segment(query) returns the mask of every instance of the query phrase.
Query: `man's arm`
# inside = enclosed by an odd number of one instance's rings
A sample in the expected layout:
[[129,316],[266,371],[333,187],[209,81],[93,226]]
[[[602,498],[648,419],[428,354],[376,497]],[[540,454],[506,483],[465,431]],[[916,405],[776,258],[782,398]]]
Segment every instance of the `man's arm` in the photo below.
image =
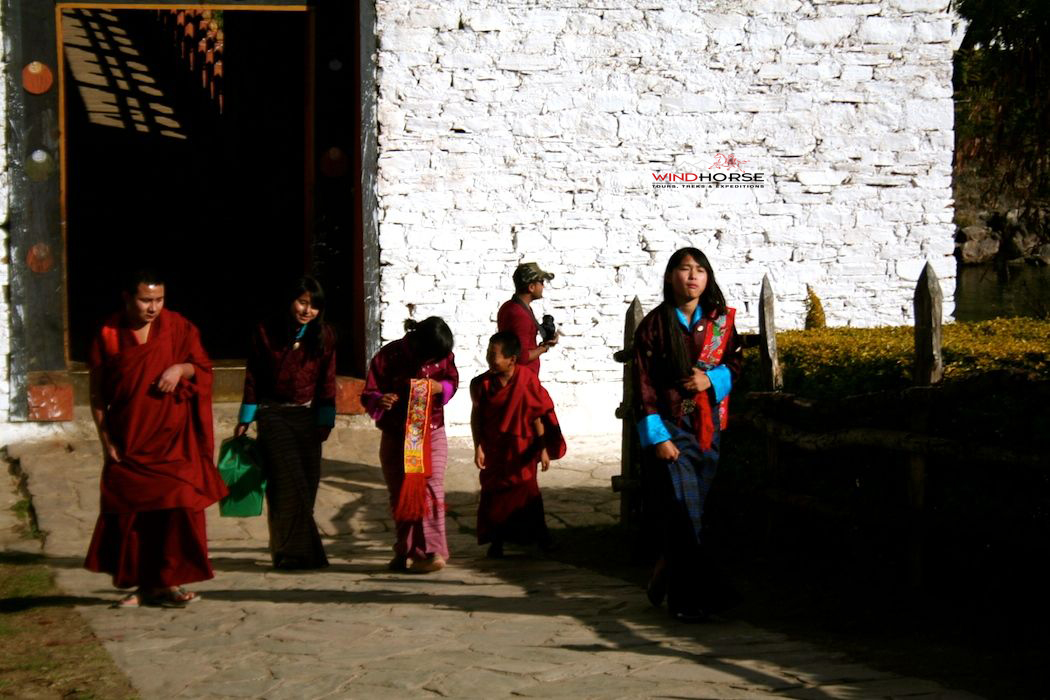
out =
[[523,362],[529,363],[535,360],[549,349],[546,345],[536,345],[536,335],[538,331],[534,320],[524,309],[511,307],[515,310],[506,314],[502,323],[498,324],[498,330],[502,331],[506,330],[515,334],[518,338],[522,348],[521,357]]
[[528,352],[528,360],[529,362],[533,361],[543,354],[547,352],[551,347],[545,343],[538,346],[534,348]]
[[119,453],[110,437],[106,420],[107,412],[105,403],[102,394],[102,371],[99,367],[89,371],[89,387],[91,412],[105,457],[112,461],[119,462],[121,458]]
[[533,426],[537,439],[543,445],[540,452],[540,462],[542,471],[548,471],[550,464],[550,456],[543,439],[545,434],[545,428],[542,417],[536,417],[533,422]]
[[196,369],[192,363],[177,363],[172,365],[163,372],[157,383],[158,388],[161,392],[168,393],[173,392],[181,379],[191,380],[195,375]]
[[481,423],[479,406],[480,394],[480,387],[470,386],[470,392],[472,400],[472,406],[470,423],[472,436],[475,452],[475,466],[479,469],[485,469],[485,463],[484,453],[481,443]]

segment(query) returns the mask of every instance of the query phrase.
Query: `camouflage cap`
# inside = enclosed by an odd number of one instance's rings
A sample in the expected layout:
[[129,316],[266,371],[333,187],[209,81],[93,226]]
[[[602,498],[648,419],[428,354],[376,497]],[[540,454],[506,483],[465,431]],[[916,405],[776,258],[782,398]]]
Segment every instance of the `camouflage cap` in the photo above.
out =
[[516,287],[530,284],[534,282],[544,282],[554,279],[554,274],[544,271],[534,262],[527,262],[519,265],[513,273],[513,281]]

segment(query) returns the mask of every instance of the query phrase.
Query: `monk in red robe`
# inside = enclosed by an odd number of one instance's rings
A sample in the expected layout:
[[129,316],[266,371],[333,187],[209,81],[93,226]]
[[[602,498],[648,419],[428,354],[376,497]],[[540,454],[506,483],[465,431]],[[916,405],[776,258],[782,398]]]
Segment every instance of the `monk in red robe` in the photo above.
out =
[[537,463],[542,471],[547,471],[551,460],[564,456],[566,447],[550,397],[539,381],[535,372],[517,361],[521,348],[518,338],[513,332],[500,332],[492,336],[487,353],[489,371],[473,379],[469,388],[473,404],[471,421],[475,450],[475,464],[480,471],[481,493],[477,521],[478,544],[490,543],[487,556],[497,558],[503,556],[503,545],[506,541],[522,544],[538,543],[545,550],[553,544],[545,522],[542,498],[537,481]]
[[92,342],[89,354],[92,412],[105,456],[101,480],[101,508],[85,563],[87,569],[111,575],[117,588],[138,587],[117,605],[124,607],[152,604],[182,606],[199,598],[181,586],[214,577],[208,555],[204,509],[228,493],[213,463],[213,435],[211,402],[212,368],[195,326],[177,313],[164,309],[164,281],[152,271],[135,272],[123,293],[126,308],[105,322]]

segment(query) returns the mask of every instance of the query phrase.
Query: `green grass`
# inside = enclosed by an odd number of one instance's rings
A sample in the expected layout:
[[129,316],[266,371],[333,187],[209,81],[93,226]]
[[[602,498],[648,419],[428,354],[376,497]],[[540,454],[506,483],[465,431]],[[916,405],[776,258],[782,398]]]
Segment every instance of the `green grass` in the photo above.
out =
[[74,600],[57,588],[52,572],[45,564],[45,558],[39,555],[8,553],[0,553],[0,697],[57,697],[87,700],[94,698],[134,698],[136,694],[83,619],[73,608]]
[[40,539],[42,534],[38,528],[37,528],[31,501],[27,499],[22,499],[11,506],[12,512],[16,515],[21,522],[21,533],[24,538],[29,539]]

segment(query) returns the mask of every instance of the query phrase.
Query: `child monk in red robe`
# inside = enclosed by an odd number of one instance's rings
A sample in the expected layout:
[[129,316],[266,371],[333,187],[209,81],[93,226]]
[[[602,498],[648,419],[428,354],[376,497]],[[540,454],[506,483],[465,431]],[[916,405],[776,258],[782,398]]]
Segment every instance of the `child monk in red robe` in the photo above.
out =
[[503,556],[503,542],[522,544],[536,543],[546,550],[553,544],[545,522],[544,508],[537,480],[537,463],[543,471],[547,471],[551,460],[564,456],[566,448],[550,396],[540,384],[534,370],[516,363],[521,350],[520,342],[513,332],[499,332],[491,337],[487,353],[489,371],[472,379],[470,387],[472,402],[471,426],[475,448],[475,465],[479,469],[481,492],[477,521],[478,544],[491,543],[486,556],[497,558]]
[[164,308],[164,280],[150,270],[132,274],[123,293],[126,308],[106,321],[92,342],[89,354],[92,412],[102,445],[104,461],[101,479],[101,508],[85,563],[87,569],[111,575],[117,588],[138,587],[117,605],[129,608],[148,603],[181,606],[198,599],[198,594],[184,590],[181,585],[214,577],[208,555],[204,509],[228,493],[213,463],[213,433],[211,400],[212,368],[194,325],[180,315]]

